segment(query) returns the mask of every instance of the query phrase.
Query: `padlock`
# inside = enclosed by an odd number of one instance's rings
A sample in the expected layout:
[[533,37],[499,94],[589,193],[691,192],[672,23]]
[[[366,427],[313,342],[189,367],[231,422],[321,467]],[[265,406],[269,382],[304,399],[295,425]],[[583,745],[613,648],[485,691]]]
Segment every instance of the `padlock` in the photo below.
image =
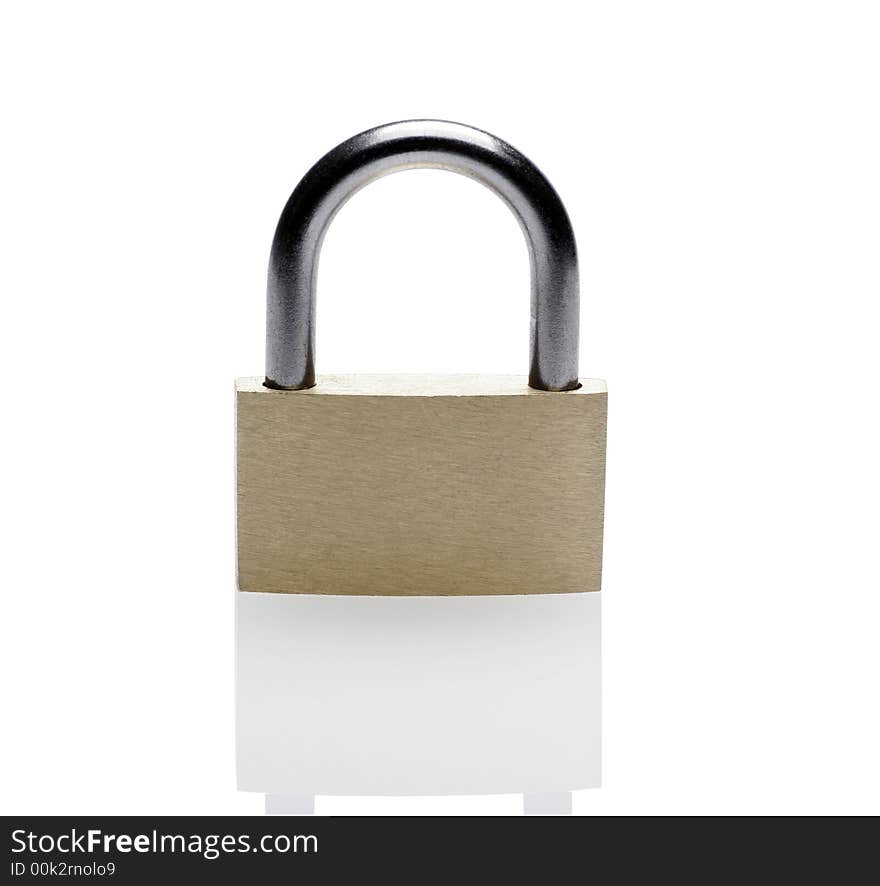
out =
[[[241,591],[286,594],[408,596],[559,594],[600,591],[602,558],[607,398],[605,382],[578,378],[579,299],[576,242],[566,210],[547,178],[521,153],[493,135],[461,124],[419,119],[380,126],[346,140],[317,162],[296,187],[281,215],[272,246],[268,284],[267,367],[265,378],[243,378],[236,383],[238,584]],[[328,224],[352,193],[381,175],[416,167],[441,168],[464,174],[486,185],[508,204],[524,231],[531,262],[531,360],[529,376],[407,375],[314,375],[315,297],[319,252]]]

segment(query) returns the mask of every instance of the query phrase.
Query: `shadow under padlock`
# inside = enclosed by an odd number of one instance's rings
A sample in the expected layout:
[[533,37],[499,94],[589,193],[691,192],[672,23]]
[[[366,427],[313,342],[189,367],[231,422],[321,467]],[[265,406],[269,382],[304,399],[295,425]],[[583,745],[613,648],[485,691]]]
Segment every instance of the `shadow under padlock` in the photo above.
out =
[[[442,121],[406,121],[372,129],[341,144],[318,162],[296,187],[278,223],[269,266],[267,378],[237,381],[237,752],[239,788],[267,794],[267,812],[309,812],[316,794],[410,795],[524,793],[527,812],[569,811],[571,790],[600,784],[600,598],[607,396],[604,382],[577,378],[578,280],[575,238],[562,202],[541,172],[513,147],[482,131]],[[317,260],[326,227],[345,200],[371,179],[403,168],[443,167],[478,179],[506,200],[525,231],[532,265],[531,366],[526,376],[314,376],[314,313]]]

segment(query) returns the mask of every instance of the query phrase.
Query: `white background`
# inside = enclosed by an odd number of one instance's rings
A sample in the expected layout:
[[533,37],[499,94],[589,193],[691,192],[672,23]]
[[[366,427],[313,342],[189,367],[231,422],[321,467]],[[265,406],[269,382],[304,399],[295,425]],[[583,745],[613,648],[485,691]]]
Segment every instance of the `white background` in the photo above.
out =
[[[608,378],[610,393],[604,617],[605,787],[575,795],[575,813],[880,813],[878,502],[878,298],[880,294],[880,31],[876,4],[843,2],[472,3],[410,3],[9,3],[0,20],[2,316],[2,529],[0,811],[7,813],[257,813],[262,798],[235,792],[233,746],[233,377],[263,372],[265,271],[274,224],[290,191],[312,162],[348,135],[382,122],[419,115],[480,125],[515,144],[543,169],[568,204],[582,258],[582,375]],[[527,371],[528,256],[515,220],[492,194],[464,178],[426,170],[387,178],[360,193],[333,223],[321,258],[318,371]],[[320,813],[513,813],[519,797],[318,800]]]

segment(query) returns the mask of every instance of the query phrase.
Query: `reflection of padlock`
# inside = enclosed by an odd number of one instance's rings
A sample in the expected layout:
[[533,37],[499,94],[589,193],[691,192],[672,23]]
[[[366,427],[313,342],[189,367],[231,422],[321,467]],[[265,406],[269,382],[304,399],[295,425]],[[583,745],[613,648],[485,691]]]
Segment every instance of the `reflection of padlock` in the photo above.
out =
[[[349,139],[321,159],[300,182],[283,211],[273,243],[268,288],[268,346],[266,378],[237,381],[238,572],[241,591],[359,595],[501,595],[599,591],[601,571],[607,394],[604,382],[578,379],[578,279],[575,240],[565,209],[549,182],[527,158],[493,135],[457,124],[435,121],[411,121],[379,127]],[[314,302],[318,257],[324,233],[337,210],[359,188],[381,175],[412,167],[441,167],[473,177],[495,191],[512,209],[527,236],[532,272],[530,376],[314,376]]]

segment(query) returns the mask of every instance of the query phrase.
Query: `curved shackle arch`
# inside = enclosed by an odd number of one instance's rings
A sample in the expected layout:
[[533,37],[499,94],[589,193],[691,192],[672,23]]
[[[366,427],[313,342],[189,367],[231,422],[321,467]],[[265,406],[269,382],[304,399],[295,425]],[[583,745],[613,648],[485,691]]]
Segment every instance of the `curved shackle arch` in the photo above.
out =
[[410,120],[383,125],[351,137],[320,159],[299,182],[282,212],[272,244],[267,291],[267,348],[266,387],[292,390],[315,386],[314,350],[316,286],[319,255],[326,230],[338,210],[359,189],[381,176],[408,168],[442,168],[471,177],[486,185],[505,201],[519,221],[527,242],[531,265],[530,387],[550,391],[563,391],[578,388],[579,289],[576,244],[569,218],[556,191],[536,166],[512,146],[490,134],[462,124],[432,120]]

